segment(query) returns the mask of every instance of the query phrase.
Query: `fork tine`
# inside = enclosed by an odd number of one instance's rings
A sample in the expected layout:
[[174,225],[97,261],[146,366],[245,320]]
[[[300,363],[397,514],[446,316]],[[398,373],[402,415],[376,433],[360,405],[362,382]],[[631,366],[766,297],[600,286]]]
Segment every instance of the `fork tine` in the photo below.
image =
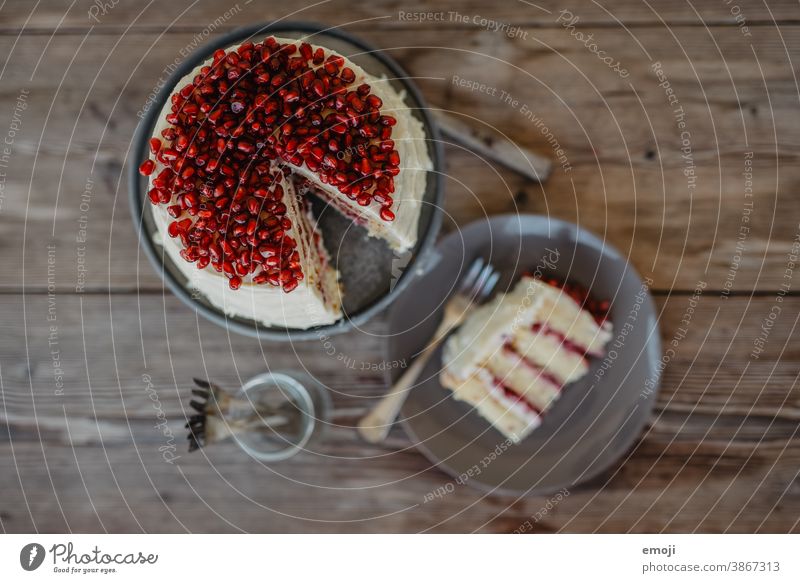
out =
[[483,268],[480,273],[471,289],[469,293],[469,298],[475,299],[493,271],[493,269],[491,265],[487,263]]
[[468,272],[461,282],[459,288],[461,292],[465,292],[473,287],[483,267],[483,262],[482,258],[478,258],[473,261]]
[[493,272],[485,283],[478,292],[478,297],[475,298],[479,301],[481,301],[487,298],[491,293],[497,284],[500,278],[500,272]]

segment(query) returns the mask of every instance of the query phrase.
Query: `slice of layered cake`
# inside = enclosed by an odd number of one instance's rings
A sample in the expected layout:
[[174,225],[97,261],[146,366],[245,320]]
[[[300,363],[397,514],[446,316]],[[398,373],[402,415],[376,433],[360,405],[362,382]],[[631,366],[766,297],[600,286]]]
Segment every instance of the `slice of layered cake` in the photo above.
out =
[[508,293],[496,296],[492,301],[477,308],[448,340],[444,349],[441,383],[453,392],[453,396],[470,404],[497,429],[514,442],[519,442],[540,424],[540,418],[559,396],[565,386],[583,377],[589,369],[589,358],[603,355],[612,330],[600,309],[590,313],[580,294],[570,293],[562,287],[526,276]]
[[410,249],[417,241],[417,226],[430,163],[422,123],[411,114],[402,97],[386,80],[371,75],[344,57],[322,46],[271,37],[217,52],[183,79],[159,114],[150,143],[152,157],[141,164],[139,172],[149,178],[148,197],[156,208],[153,213],[159,243],[188,280],[190,286],[227,314],[254,319],[266,325],[306,328],[332,323],[341,318],[341,289],[304,194],[310,190],[399,252]]

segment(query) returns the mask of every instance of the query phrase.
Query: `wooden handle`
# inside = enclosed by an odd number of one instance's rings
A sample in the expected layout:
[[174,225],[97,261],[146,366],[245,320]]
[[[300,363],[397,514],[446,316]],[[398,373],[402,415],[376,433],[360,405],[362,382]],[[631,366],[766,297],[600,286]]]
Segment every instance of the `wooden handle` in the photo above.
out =
[[488,158],[533,181],[542,182],[549,176],[552,164],[549,159],[534,153],[526,148],[520,146],[496,133],[488,133],[486,130],[465,122],[461,117],[434,108],[431,112],[440,129],[444,135],[468,149],[484,157]]
[[358,424],[358,430],[363,439],[371,443],[380,443],[387,437],[392,425],[408,395],[409,391],[427,363],[454,323],[451,319],[445,317],[437,329],[431,341],[426,348],[422,351],[381,400]]

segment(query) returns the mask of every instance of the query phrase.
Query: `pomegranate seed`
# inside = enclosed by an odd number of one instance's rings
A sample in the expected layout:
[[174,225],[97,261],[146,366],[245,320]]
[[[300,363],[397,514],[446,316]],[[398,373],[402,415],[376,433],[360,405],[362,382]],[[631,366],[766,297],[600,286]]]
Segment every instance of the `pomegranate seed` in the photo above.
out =
[[147,159],[140,165],[139,170],[140,174],[147,176],[151,175],[155,169],[155,163],[152,159]]
[[382,206],[380,212],[380,217],[385,221],[389,222],[394,221],[395,217],[394,213],[390,209],[388,206]]
[[325,96],[326,92],[325,85],[320,79],[316,79],[312,82],[311,87],[312,91],[319,97]]

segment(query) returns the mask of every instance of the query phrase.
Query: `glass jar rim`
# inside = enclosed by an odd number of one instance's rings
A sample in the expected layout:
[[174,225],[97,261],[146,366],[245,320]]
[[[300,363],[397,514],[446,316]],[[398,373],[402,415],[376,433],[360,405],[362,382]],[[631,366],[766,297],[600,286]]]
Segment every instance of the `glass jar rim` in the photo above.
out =
[[265,372],[251,378],[242,385],[239,394],[244,396],[248,392],[270,384],[276,386],[282,391],[287,389],[297,401],[297,405],[300,412],[304,416],[303,432],[299,440],[288,447],[270,452],[262,451],[241,440],[238,436],[234,436],[236,442],[240,448],[253,458],[265,462],[273,462],[285,460],[300,452],[308,443],[313,433],[316,423],[316,408],[308,390],[304,385],[288,374],[281,372]]

